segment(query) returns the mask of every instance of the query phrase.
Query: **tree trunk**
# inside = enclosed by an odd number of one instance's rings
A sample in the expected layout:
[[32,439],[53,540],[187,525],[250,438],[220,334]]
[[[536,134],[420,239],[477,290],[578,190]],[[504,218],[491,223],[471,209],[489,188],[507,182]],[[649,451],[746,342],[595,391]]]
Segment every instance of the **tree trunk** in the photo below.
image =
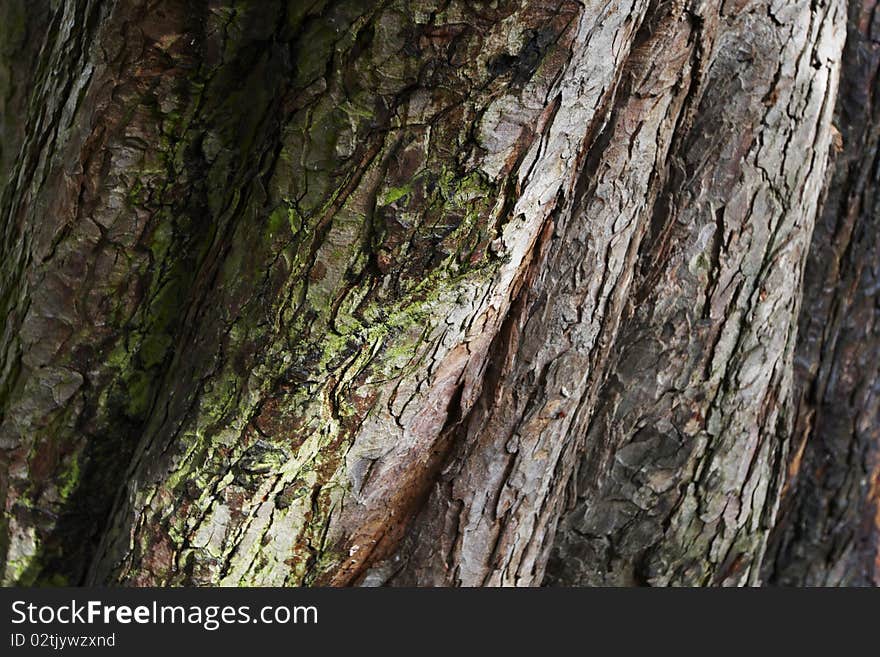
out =
[[850,5],[848,38],[842,61],[844,70],[835,118],[842,135],[842,150],[837,156],[824,207],[818,219],[807,264],[796,358],[794,455],[789,466],[789,487],[773,538],[773,557],[765,566],[767,581],[789,585],[880,585],[880,386],[880,190],[880,87],[880,5],[873,1]]
[[880,422],[878,415],[878,116],[875,108],[880,16],[877,0],[375,0],[78,0],[12,1],[6,10],[22,27],[0,31],[2,241],[0,299],[6,319],[0,344],[0,492],[4,510],[0,559],[5,583],[200,585],[879,584]]

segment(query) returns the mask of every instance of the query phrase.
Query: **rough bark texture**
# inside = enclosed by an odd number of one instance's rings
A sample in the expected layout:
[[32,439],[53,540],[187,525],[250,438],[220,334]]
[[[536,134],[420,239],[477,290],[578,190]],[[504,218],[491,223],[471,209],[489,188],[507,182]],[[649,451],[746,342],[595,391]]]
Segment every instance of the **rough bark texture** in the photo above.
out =
[[0,7],[0,190],[5,189],[26,131],[28,108],[32,80],[39,62],[40,51],[44,41],[52,4],[49,0],[5,0]]
[[835,586],[839,585],[880,586],[880,359],[880,147],[880,6],[875,2],[857,2],[850,5],[848,39],[843,58],[843,75],[836,120],[841,132],[841,145],[823,209],[816,227],[807,267],[796,357],[796,420],[793,442],[795,453],[790,466],[788,490],[774,538],[774,555],[765,568],[768,581],[788,585]]
[[700,38],[713,41],[715,56],[700,79],[695,120],[679,127],[666,188],[658,203],[612,352],[599,409],[583,426],[588,442],[576,479],[577,501],[559,527],[549,576],[554,583],[737,584],[756,581],[768,530],[772,526],[790,430],[789,402],[799,283],[825,170],[840,44],[842,5],[781,3],[768,13],[743,11],[703,18]]
[[0,562],[5,583],[440,585],[877,583],[880,433],[877,402],[878,146],[876,95],[880,11],[875,0],[270,0],[73,0],[30,3],[12,0],[5,10],[25,27],[0,31],[2,238],[0,301],[5,319],[0,347],[0,496],[4,510]]

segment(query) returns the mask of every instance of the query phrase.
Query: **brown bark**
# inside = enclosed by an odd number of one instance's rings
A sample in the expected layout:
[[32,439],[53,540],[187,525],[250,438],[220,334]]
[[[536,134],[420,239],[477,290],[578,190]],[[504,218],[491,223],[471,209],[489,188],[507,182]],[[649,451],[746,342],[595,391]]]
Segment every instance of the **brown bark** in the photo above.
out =
[[7,178],[12,174],[17,154],[27,128],[28,103],[32,86],[31,81],[35,75],[40,53],[48,27],[51,9],[49,0],[8,0],[0,6],[0,184],[4,190],[7,185]]
[[796,361],[796,417],[793,437],[794,455],[788,471],[788,489],[774,537],[774,552],[765,567],[768,582],[789,585],[834,586],[841,585],[880,586],[880,339],[878,328],[880,264],[880,92],[877,87],[880,70],[880,6],[875,2],[855,2],[849,8],[848,36],[843,58],[843,79],[834,123],[840,127],[841,141],[823,210],[817,222],[806,270]]
[[[659,5],[636,38],[613,111],[582,174],[589,185],[568,219],[557,223],[558,247],[550,247],[542,279],[527,286],[524,315],[494,362],[516,359],[495,390],[487,389],[491,402],[470,417],[462,468],[450,470],[449,494],[430,502],[416,544],[415,582],[466,583],[532,584],[541,579],[548,549],[556,548],[551,583],[700,584],[754,581],[776,500],[773,478],[784,460],[786,406],[797,286],[824,171],[840,41],[840,6],[788,6],[770,18],[755,5],[730,9],[704,2],[688,13],[673,3]],[[566,487],[583,449],[575,503],[553,538]],[[486,491],[485,463],[499,472]]]
[[[21,583],[430,585],[868,583],[864,563],[877,555],[876,271],[877,124],[872,102],[876,80],[876,3],[839,0],[388,1],[73,0],[34,15],[49,26],[32,75],[0,63],[14,90],[3,108],[4,163],[17,153],[3,196],[2,304],[5,313],[0,376],[4,581]],[[837,113],[844,147],[826,188],[840,73],[843,79]],[[11,121],[15,109],[26,106],[27,121]],[[804,309],[797,327],[808,250]],[[822,468],[828,453],[847,457]]]

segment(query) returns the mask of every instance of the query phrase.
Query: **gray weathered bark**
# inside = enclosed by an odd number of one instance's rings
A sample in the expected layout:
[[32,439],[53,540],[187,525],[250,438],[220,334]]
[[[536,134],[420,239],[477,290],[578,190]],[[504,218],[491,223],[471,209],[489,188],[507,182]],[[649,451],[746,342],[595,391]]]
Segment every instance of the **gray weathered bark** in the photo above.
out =
[[880,90],[877,77],[880,72],[880,5],[866,1],[850,5],[848,38],[843,58],[843,77],[836,117],[843,138],[824,206],[817,225],[807,266],[796,360],[796,417],[787,496],[774,535],[774,553],[765,566],[767,581],[789,585],[880,585],[880,341],[880,193]]
[[[498,0],[287,1],[47,0],[24,22],[45,38],[0,43],[0,81],[9,80],[3,108],[3,234],[0,297],[6,319],[0,347],[0,490],[5,516],[0,554],[6,583],[441,585],[870,583],[864,564],[876,557],[876,334],[876,116],[857,101],[875,96],[877,4],[842,0]],[[851,456],[826,480],[823,448]],[[856,511],[815,513],[832,500],[857,504]],[[797,324],[808,252],[809,264],[800,343]],[[31,65],[14,63],[23,45],[37,53]],[[855,380],[832,373],[864,363]],[[840,523],[852,538],[832,549]],[[839,328],[817,339],[821,319]]]

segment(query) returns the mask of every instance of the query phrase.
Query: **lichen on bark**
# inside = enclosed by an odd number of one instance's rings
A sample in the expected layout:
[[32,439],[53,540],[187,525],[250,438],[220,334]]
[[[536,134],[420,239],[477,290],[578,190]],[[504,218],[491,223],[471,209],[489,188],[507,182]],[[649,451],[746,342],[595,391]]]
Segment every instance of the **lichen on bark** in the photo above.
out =
[[[832,122],[847,19],[845,1],[695,0],[375,0],[148,0],[22,4],[16,0],[6,10],[45,35],[32,74],[10,65],[10,54],[37,47],[9,26],[0,38],[4,195],[0,303],[7,318],[0,346],[0,431],[4,582],[154,585],[329,585],[757,584],[788,468],[804,434],[796,354],[799,291],[835,132]],[[874,162],[873,128],[843,132],[854,162]],[[872,3],[849,3],[850,21],[866,33]],[[796,538],[775,540],[772,555],[797,553]],[[876,420],[859,436],[864,450],[876,447]],[[27,124],[9,118],[27,106]],[[813,267],[828,260],[815,246]]]

